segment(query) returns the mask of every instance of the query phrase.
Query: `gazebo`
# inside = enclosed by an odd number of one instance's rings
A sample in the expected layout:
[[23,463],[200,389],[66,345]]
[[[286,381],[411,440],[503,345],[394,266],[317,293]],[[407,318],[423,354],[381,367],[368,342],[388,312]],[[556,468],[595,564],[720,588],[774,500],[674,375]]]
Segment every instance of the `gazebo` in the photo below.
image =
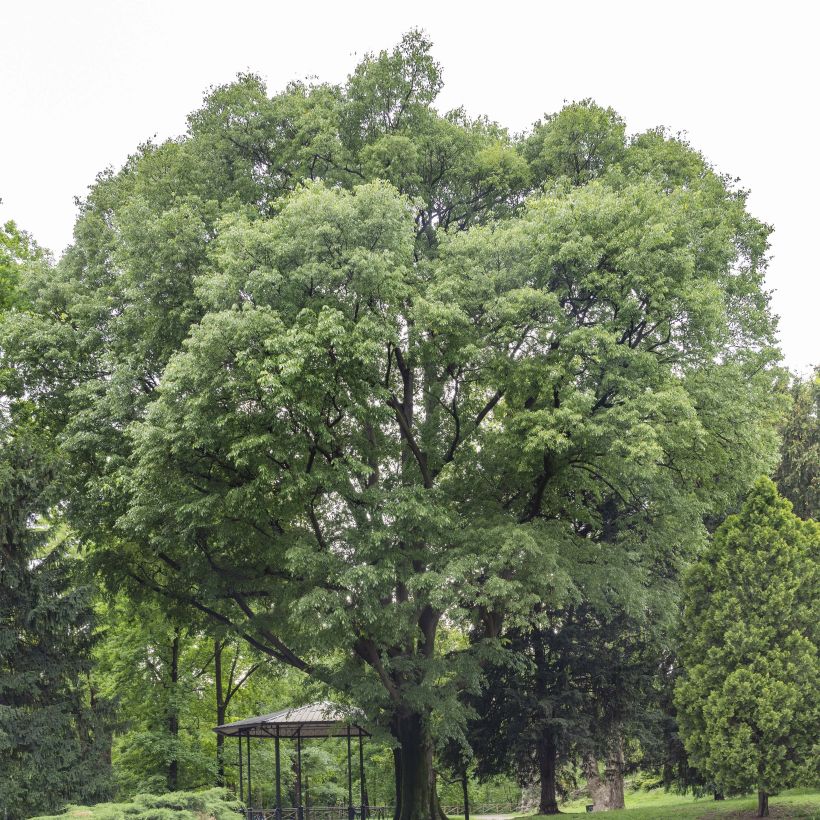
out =
[[[215,727],[214,731],[225,736],[238,738],[240,799],[244,801],[247,792],[248,819],[265,820],[269,816],[279,820],[304,820],[305,808],[302,803],[302,740],[333,737],[347,739],[348,820],[355,820],[357,812],[353,802],[352,773],[352,738],[358,738],[358,751],[360,774],[360,791],[359,818],[366,820],[368,813],[364,773],[363,740],[369,733],[346,716],[338,705],[326,701],[245,719]],[[275,807],[273,811],[252,807],[251,738],[273,739],[275,746]],[[280,740],[296,741],[295,806],[283,813],[281,787]],[[245,787],[245,773],[247,778],[247,791]]]

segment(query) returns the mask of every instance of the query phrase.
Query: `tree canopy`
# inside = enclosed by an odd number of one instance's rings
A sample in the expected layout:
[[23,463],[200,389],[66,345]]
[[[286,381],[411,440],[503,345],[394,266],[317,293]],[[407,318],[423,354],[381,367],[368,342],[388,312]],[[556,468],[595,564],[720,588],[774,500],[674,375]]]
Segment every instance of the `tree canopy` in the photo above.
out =
[[[704,516],[719,514],[775,463],[778,373],[773,321],[762,285],[769,228],[747,214],[744,195],[686,144],[657,130],[628,139],[619,115],[588,100],[568,106],[516,140],[496,123],[433,107],[443,79],[424,35],[411,31],[394,50],[366,56],[343,86],[293,84],[272,97],[252,74],[210,92],[180,139],[141,146],[121,171],[102,173],[80,209],[74,243],[56,267],[33,266],[21,284],[27,304],[2,320],[2,357],[17,394],[34,403],[72,468],[64,485],[67,513],[112,585],[134,585],[205,615],[267,654],[328,683],[368,708],[399,744],[401,819],[436,816],[432,736],[462,733],[466,717],[458,694],[480,688],[484,661],[497,651],[505,625],[528,622],[537,603],[586,602],[637,617],[670,601],[680,560],[705,537]],[[439,640],[444,625],[473,631],[477,640],[453,647]]]

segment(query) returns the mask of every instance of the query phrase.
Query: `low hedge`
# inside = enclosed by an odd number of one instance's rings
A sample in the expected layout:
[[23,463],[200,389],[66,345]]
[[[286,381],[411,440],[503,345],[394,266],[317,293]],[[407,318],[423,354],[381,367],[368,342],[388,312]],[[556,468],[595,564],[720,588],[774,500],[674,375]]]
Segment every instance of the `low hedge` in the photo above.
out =
[[224,789],[215,788],[206,791],[190,792],[174,792],[161,795],[141,794],[124,803],[102,803],[92,806],[69,806],[64,813],[51,817],[34,818],[34,820],[61,820],[87,818],[91,820],[237,820],[237,813],[242,806],[231,793]]

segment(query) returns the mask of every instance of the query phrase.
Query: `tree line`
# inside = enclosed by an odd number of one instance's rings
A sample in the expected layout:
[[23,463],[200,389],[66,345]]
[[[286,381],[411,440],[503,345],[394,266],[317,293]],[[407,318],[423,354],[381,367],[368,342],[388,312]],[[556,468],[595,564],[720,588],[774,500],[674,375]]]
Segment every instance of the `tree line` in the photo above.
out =
[[[817,529],[817,435],[817,380],[787,385],[764,284],[770,228],[747,212],[747,193],[684,141],[660,129],[629,136],[618,113],[588,100],[567,105],[520,136],[460,108],[443,114],[434,107],[443,76],[424,34],[412,30],[394,49],[366,56],[343,84],[293,83],[272,96],[254,74],[209,91],[181,138],[141,145],[120,170],[102,171],[81,203],[72,244],[57,263],[11,223],[4,228],[0,302],[2,610],[0,743],[9,762],[0,777],[11,817],[111,792],[112,741],[122,789],[198,787],[198,771],[223,783],[228,763],[180,740],[185,724],[219,722],[235,710],[322,692],[363,711],[388,744],[397,820],[441,817],[438,771],[539,780],[541,813],[555,813],[563,778],[584,776],[608,807],[622,802],[623,771],[637,759],[681,784],[727,792],[755,788],[764,796],[807,774],[817,713]],[[175,701],[181,680],[203,703]],[[772,471],[801,519],[765,479]]]

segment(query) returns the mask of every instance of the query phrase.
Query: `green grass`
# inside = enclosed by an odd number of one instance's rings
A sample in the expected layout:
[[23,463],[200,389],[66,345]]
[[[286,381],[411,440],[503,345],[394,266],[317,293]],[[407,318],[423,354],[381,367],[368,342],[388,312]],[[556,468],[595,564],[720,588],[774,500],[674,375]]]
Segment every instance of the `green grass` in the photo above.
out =
[[[753,796],[717,801],[710,797],[698,799],[666,792],[661,789],[628,793],[625,799],[627,809],[605,813],[605,818],[628,818],[632,820],[709,820],[726,816],[736,818],[756,816],[757,798]],[[814,818],[820,820],[820,791],[809,789],[793,789],[770,798],[770,816],[784,818]],[[584,799],[561,806],[562,813],[585,814],[585,806],[589,801]]]
[[[114,804],[110,803],[89,807],[69,807],[65,813],[54,818],[39,818],[39,820],[207,820],[237,820],[237,805],[233,797],[223,790],[215,790],[193,793],[176,793],[159,796],[141,795],[126,803]],[[628,818],[632,820],[718,820],[723,817],[732,820],[754,817],[756,810],[756,796],[751,796],[721,801],[706,797],[698,799],[666,792],[660,789],[631,792],[626,795],[627,809],[605,813],[605,818]],[[770,810],[772,818],[812,818],[820,820],[820,791],[815,789],[793,789],[770,799]],[[582,799],[562,806],[560,811],[567,814],[585,814],[586,800]],[[527,820],[535,820],[535,815],[529,815]]]

